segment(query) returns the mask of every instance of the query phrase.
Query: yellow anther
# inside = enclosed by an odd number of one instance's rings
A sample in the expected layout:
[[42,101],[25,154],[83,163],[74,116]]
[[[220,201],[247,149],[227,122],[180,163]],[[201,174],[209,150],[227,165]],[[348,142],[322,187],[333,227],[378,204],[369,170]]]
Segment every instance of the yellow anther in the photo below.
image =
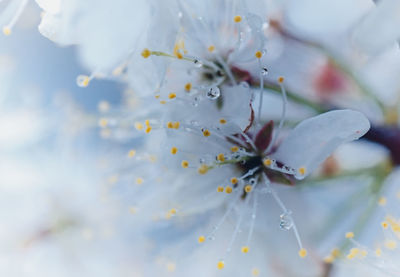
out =
[[133,206],[129,208],[129,212],[132,214],[136,214],[137,212],[137,211],[136,207],[133,207]]
[[260,272],[258,268],[253,268],[251,272],[253,276],[259,276]]
[[386,240],[384,244],[387,249],[392,250],[396,249],[397,247],[397,242],[394,240]]
[[151,132],[150,131],[152,130],[152,127],[150,126],[148,126],[145,131],[147,134]]
[[103,128],[107,127],[108,121],[107,119],[103,118],[102,117],[99,121],[99,126]]
[[234,146],[230,148],[231,152],[235,153],[236,152],[240,149],[238,148],[240,147]]
[[133,149],[128,152],[128,157],[131,158],[135,156],[136,152],[137,151]]
[[142,52],[142,54],[141,52],[142,57],[147,58],[151,55],[151,51],[149,49],[145,48]]
[[381,224],[382,228],[387,229],[389,225],[386,221],[383,221]]
[[362,250],[360,253],[361,257],[363,257],[363,258],[367,256],[368,255],[368,251],[366,250]]
[[153,155],[149,156],[149,161],[153,163],[155,163],[157,160],[157,156],[156,155]]
[[232,187],[228,186],[225,188],[225,192],[228,194],[232,193],[233,190]]
[[210,45],[208,48],[209,53],[210,52],[213,52],[215,50],[215,46],[214,45]]
[[252,186],[250,185],[246,185],[244,189],[246,193],[250,193],[252,190]]
[[178,148],[176,147],[172,147],[170,153],[171,151],[172,156],[173,155],[177,154],[178,150]]
[[262,55],[263,55],[261,51],[257,51],[255,54],[255,56],[256,58],[261,59]]
[[145,124],[146,126],[150,126],[150,122],[147,118],[145,121]]
[[180,122],[176,121],[178,122],[174,122],[173,124],[173,128],[175,129],[179,129],[180,125]]
[[298,170],[299,174],[304,175],[306,174],[306,168],[304,167],[300,167]]
[[79,75],[77,78],[77,82],[78,86],[83,87],[87,87],[89,85],[90,81],[90,77],[86,75]]
[[154,98],[159,99],[160,97],[160,95],[158,94],[154,96],[156,97]]
[[171,208],[173,209],[170,209],[169,213],[173,215],[175,215],[177,212],[175,208]]
[[217,192],[223,192],[224,190],[225,189],[221,186],[218,186],[217,188]]
[[143,128],[143,124],[139,122],[135,122],[134,125],[135,128],[139,131],[141,131]]
[[325,263],[332,264],[334,262],[335,258],[331,255],[330,255],[326,257],[325,256],[324,261]]
[[225,157],[223,153],[221,153],[217,155],[217,160],[221,162],[224,162],[225,161]]
[[164,100],[161,100],[160,103],[161,104],[165,104],[168,103]]
[[348,232],[345,234],[345,238],[351,239],[349,238],[354,238],[354,233],[352,232]]
[[137,178],[136,179],[136,184],[139,185],[143,184],[144,180],[143,178],[139,177]]
[[249,251],[249,247],[248,246],[244,246],[241,248],[241,252],[244,253],[248,253]]
[[352,254],[349,254],[345,257],[348,259],[354,259],[356,255]]
[[208,137],[211,135],[210,131],[207,129],[206,128],[203,132],[203,136]]
[[184,88],[185,88],[186,93],[187,92],[191,92],[190,91],[192,87],[192,84],[191,83],[187,83]]
[[2,28],[3,34],[7,36],[8,36],[12,33],[11,29],[7,26],[6,26]]
[[284,81],[284,76],[283,78],[282,76],[278,78],[278,81],[281,85]]
[[361,251],[357,248],[353,248],[351,249],[350,250],[350,254],[352,254],[356,255]]
[[375,251],[375,255],[378,257],[380,257],[382,254],[382,250],[379,248],[378,247]]
[[232,177],[230,180],[230,182],[234,185],[238,183],[238,179],[236,177]]
[[173,99],[176,98],[176,94],[174,93],[170,93],[168,97],[169,99]]
[[205,242],[205,237],[203,236],[199,236],[198,241],[198,243],[202,243]]
[[174,127],[174,123],[172,122],[167,122],[166,126],[168,127],[166,128],[173,129]]
[[303,248],[301,249],[300,249],[298,253],[301,258],[303,258],[307,256],[307,250]]
[[167,262],[166,268],[167,266],[167,271],[172,272],[174,272],[176,269],[176,264],[171,262],[169,262],[168,264]]
[[331,255],[336,258],[340,256],[340,250],[338,248],[334,248],[331,252]]
[[357,248],[353,248],[351,249],[350,249],[349,253],[346,257],[348,258],[346,259],[353,259],[359,254],[360,250]]
[[219,269],[223,269],[225,267],[225,263],[223,261],[219,261],[217,265],[218,270]]
[[242,21],[242,17],[240,15],[236,15],[235,17],[234,15],[234,22],[238,23]]
[[227,123],[226,119],[222,118],[219,120],[220,125],[221,124],[226,124]]
[[267,160],[263,160],[265,161],[263,162],[265,166],[269,167],[270,166],[272,165],[272,160],[270,159],[265,159]]
[[184,168],[188,168],[189,164],[189,162],[185,160],[184,159],[181,163],[181,166]]
[[380,197],[378,201],[378,204],[381,206],[385,206],[387,202],[387,199],[384,197]]
[[198,173],[202,175],[206,174],[207,173],[209,168],[208,167],[207,165],[203,164],[198,168]]

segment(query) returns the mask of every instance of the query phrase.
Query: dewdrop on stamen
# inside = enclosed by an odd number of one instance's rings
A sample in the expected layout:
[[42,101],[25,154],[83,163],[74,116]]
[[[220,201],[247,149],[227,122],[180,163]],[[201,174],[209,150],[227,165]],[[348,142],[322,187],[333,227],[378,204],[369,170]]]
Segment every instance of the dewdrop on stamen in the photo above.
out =
[[78,75],[76,79],[76,82],[79,87],[83,88],[87,87],[90,83],[90,81],[94,78],[95,74],[96,73],[92,73],[90,76],[81,74],[82,75]]

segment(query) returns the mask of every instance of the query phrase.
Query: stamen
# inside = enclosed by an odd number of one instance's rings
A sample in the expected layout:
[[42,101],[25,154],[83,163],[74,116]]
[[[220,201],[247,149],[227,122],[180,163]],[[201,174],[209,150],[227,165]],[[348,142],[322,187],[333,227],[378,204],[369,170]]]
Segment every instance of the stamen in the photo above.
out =
[[22,0],[16,11],[16,12],[9,23],[2,28],[3,34],[7,36],[12,34],[12,29],[20,17],[24,9],[28,2],[28,0]]
[[242,17],[240,15],[236,15],[234,18],[234,22],[238,23],[242,21]]
[[258,203],[258,193],[254,193],[253,207],[252,208],[251,221],[248,235],[246,245],[250,245],[250,240],[251,240],[254,229],[256,216],[257,209]]
[[178,150],[178,148],[176,147],[172,147],[170,153],[171,151],[172,156],[173,155],[177,154]]
[[[262,175],[264,179],[264,183],[268,190],[282,210],[284,216],[289,216],[290,224],[289,228],[292,228],[294,233],[300,249],[299,254],[300,257],[304,257],[307,255],[307,251],[303,248],[303,245],[295,223],[291,217],[290,215],[291,213],[285,206],[277,194],[272,188],[270,185],[270,181],[265,173],[263,171]],[[280,222],[282,227],[282,224],[286,224],[284,222]],[[281,220],[283,220],[283,216],[281,214]]]
[[185,160],[184,159],[181,163],[181,166],[184,168],[188,168],[189,166],[189,162]]
[[199,244],[200,243],[204,243],[205,241],[205,237],[204,236],[200,236],[198,239]]
[[135,156],[136,152],[137,151],[133,149],[128,152],[128,157],[131,158]]

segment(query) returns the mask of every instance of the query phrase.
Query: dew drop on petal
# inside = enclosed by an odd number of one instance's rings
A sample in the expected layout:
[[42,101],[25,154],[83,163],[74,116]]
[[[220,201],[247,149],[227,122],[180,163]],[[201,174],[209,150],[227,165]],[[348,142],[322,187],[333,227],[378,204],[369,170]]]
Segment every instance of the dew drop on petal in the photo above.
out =
[[214,100],[218,98],[219,98],[221,93],[219,88],[215,86],[216,87],[213,87],[209,88],[206,94],[207,98],[212,99],[210,100]]
[[268,75],[268,69],[265,67],[264,66],[261,70],[261,74],[264,76]]
[[257,181],[255,178],[251,178],[249,181],[250,185],[255,185]]
[[192,103],[193,106],[196,107],[199,105],[200,99],[199,97],[194,97],[194,99]]
[[291,216],[291,212],[289,211],[288,211],[280,215],[280,228],[284,230],[290,230],[293,226],[293,220]]
[[193,61],[193,62],[195,66],[195,67],[199,68],[203,66],[203,64],[200,60],[196,59]]

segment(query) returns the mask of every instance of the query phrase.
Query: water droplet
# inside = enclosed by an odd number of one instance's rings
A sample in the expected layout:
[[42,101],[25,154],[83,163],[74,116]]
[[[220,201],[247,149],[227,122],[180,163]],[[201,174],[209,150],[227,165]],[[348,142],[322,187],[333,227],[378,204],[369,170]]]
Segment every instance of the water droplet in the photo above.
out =
[[249,181],[250,185],[255,185],[257,181],[255,178],[251,178]]
[[200,165],[201,164],[205,163],[205,159],[204,158],[200,158],[199,161]]
[[248,83],[244,81],[242,83],[241,81],[239,85],[245,88],[249,88],[250,87],[249,83]]
[[268,69],[265,67],[264,66],[261,70],[261,74],[264,76],[268,75]]
[[291,216],[291,212],[289,211],[287,211],[280,215],[280,228],[283,230],[290,230],[293,226],[293,220]]
[[213,236],[208,236],[207,239],[213,241],[211,240],[215,240],[215,237]]
[[192,126],[199,126],[199,122],[195,120],[191,120],[190,123]]
[[79,75],[78,77],[77,75],[76,82],[79,87],[87,87],[90,81],[90,80],[89,76],[85,75]]
[[220,97],[220,90],[217,86],[209,88],[206,94],[206,96],[210,99],[214,100]]
[[196,59],[193,61],[193,62],[195,66],[195,67],[199,68],[203,66],[203,64],[200,60]]
[[192,100],[194,100],[191,104],[195,107],[197,107],[199,105],[200,99],[199,97],[194,97],[194,99]]

